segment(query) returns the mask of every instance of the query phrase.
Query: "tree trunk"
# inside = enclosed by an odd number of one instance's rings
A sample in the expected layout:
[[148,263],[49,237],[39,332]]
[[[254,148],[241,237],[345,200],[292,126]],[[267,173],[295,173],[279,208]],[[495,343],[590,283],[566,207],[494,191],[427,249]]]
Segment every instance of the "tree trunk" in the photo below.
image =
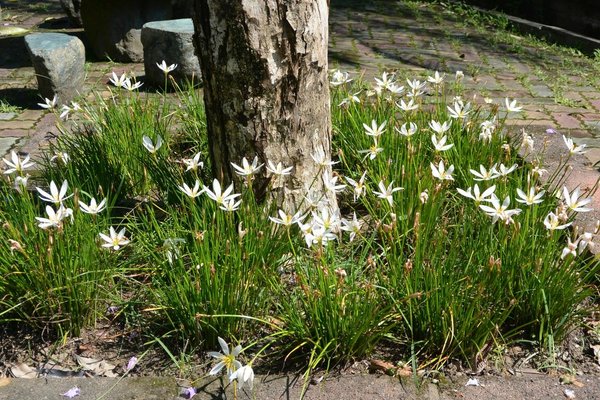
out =
[[328,35],[328,0],[195,0],[194,20],[195,32],[194,40],[202,71],[210,150],[215,177],[223,183],[234,181],[239,185],[240,178],[236,177],[230,163],[239,164],[244,156],[251,162],[256,155],[262,163],[269,161],[293,167],[293,173],[279,186],[274,179],[268,180],[266,169],[262,168],[253,186],[259,199],[274,201],[288,213],[307,203],[303,199],[309,190],[329,200],[333,209],[337,209],[335,196],[324,189],[322,175],[325,170],[332,171],[330,166],[324,167],[316,163],[311,156],[323,149],[327,160],[331,157],[331,131],[327,57]]

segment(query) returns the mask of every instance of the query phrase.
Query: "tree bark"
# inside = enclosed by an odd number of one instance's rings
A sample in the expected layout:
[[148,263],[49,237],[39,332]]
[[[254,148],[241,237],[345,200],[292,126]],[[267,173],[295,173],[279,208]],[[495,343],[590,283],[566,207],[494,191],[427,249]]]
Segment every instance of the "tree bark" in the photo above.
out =
[[223,183],[240,180],[233,172],[230,162],[238,164],[244,156],[251,162],[256,155],[262,163],[269,161],[293,167],[293,172],[282,185],[277,185],[274,180],[268,181],[265,167],[261,170],[253,186],[258,198],[274,201],[289,213],[304,204],[303,198],[309,190],[325,197],[336,210],[335,196],[324,189],[322,173],[332,168],[319,165],[310,156],[323,149],[327,160],[331,155],[331,130],[327,56],[328,34],[328,0],[195,0],[194,20],[195,32],[194,40],[202,71],[210,151],[215,177]]

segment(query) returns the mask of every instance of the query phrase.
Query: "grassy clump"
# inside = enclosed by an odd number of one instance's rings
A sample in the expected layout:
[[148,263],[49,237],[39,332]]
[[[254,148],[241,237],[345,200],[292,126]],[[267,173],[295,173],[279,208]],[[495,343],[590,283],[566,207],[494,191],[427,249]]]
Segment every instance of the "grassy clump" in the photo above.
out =
[[[352,83],[339,71],[333,78],[332,108],[334,154],[339,154],[337,169],[341,213],[316,199],[303,210],[282,210],[254,201],[251,176],[244,186],[227,188],[209,179],[204,112],[198,93],[191,87],[176,92],[175,106],[165,98],[126,93],[81,108],[74,132],[65,132],[43,163],[41,187],[66,180],[75,195],[50,206],[70,209],[72,214],[48,229],[41,229],[36,218],[46,209],[36,192],[17,191],[5,182],[2,187],[0,242],[20,244],[0,249],[0,317],[75,334],[99,319],[108,305],[121,307],[124,320],[142,321],[147,335],[213,349],[219,336],[271,346],[283,355],[308,357],[310,368],[369,356],[383,341],[395,344],[398,354],[418,365],[442,364],[453,357],[471,362],[482,349],[494,344],[527,339],[549,348],[580,321],[583,300],[591,296],[598,263],[585,252],[590,237],[563,229],[587,205],[551,171],[543,181],[540,159],[535,167],[520,160],[516,148],[529,152],[531,137],[513,144],[503,124],[506,113],[498,104],[471,104],[462,97],[460,80],[434,79],[428,84],[411,80],[403,90],[391,74],[382,76],[375,85]],[[86,216],[78,200],[107,197],[106,210]],[[26,177],[22,169],[16,169],[10,180]],[[148,148],[148,139],[156,146],[159,135],[163,141],[161,148]],[[517,105],[505,105],[517,113]],[[485,198],[472,199],[485,191]]]

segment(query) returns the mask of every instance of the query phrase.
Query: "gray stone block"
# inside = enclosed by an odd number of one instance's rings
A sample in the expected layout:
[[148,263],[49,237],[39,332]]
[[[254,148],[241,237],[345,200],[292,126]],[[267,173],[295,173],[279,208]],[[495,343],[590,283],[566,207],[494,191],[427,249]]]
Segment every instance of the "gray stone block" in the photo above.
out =
[[165,81],[164,72],[155,65],[164,61],[169,65],[177,63],[178,67],[169,74],[180,85],[185,81],[194,79],[194,82],[199,82],[201,75],[199,61],[195,53],[193,42],[194,28],[191,18],[150,22],[145,24],[142,29],[142,40],[144,51],[144,61],[146,80],[156,85],[163,86]]
[[172,19],[172,4],[167,0],[82,0],[81,9],[81,15],[85,32],[91,47],[96,56],[120,62],[141,62],[143,58],[143,50],[140,37],[143,24],[150,21]]
[[78,95],[83,86],[85,74],[84,68],[85,64],[85,49],[83,43],[76,37],[60,33],[35,33],[26,36],[25,41],[37,78],[39,91],[43,97],[51,99],[56,95],[59,102],[63,104],[68,102]]

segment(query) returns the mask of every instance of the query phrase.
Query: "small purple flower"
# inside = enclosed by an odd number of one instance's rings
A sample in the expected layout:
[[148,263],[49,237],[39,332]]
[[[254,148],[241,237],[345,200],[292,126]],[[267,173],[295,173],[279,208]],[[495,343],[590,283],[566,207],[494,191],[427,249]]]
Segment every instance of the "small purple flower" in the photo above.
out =
[[556,134],[557,132],[557,131],[551,128],[548,128],[546,131],[547,134]]
[[133,369],[136,365],[138,361],[137,357],[133,356],[134,357],[131,357],[127,364],[125,368],[126,373],[127,372]]
[[111,306],[107,307],[107,314],[112,315],[116,314],[118,312],[119,308],[118,306]]
[[80,389],[76,386],[66,392],[62,394],[63,397],[72,398],[73,398],[80,395]]
[[193,387],[189,387],[184,389],[182,394],[186,399],[190,399],[194,397],[197,393],[196,389]]

